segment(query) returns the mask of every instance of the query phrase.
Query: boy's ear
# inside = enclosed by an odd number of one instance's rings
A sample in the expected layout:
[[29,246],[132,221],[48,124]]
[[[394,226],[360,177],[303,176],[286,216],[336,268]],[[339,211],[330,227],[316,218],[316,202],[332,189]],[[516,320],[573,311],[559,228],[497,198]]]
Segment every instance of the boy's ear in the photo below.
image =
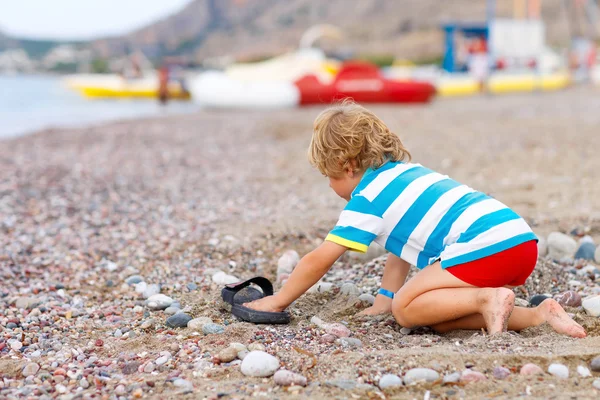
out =
[[354,159],[350,159],[349,161],[349,165],[347,169],[347,174],[348,172],[349,177],[353,178],[354,176],[355,171],[358,169],[358,164],[356,160]]

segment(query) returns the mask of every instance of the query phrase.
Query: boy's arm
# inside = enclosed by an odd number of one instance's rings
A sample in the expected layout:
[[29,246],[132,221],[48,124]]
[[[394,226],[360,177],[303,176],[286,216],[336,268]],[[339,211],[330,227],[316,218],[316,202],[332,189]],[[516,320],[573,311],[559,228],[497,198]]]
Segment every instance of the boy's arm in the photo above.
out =
[[[381,288],[396,293],[403,285],[410,269],[410,264],[407,262],[392,254],[389,254],[385,265],[382,279]],[[392,299],[381,294],[378,294],[375,299],[374,305],[362,311],[361,314],[377,314],[391,312]]]
[[323,277],[333,264],[348,248],[329,241],[325,241],[317,248],[303,257],[297,265],[281,290],[274,295],[245,304],[253,309],[264,311],[282,311],[309,289]]

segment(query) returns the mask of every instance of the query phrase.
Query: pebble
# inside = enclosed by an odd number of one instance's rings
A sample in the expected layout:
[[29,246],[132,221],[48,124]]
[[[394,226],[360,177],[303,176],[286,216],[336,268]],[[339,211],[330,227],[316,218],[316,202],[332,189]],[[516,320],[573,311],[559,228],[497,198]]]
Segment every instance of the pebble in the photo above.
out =
[[587,260],[594,261],[595,256],[596,247],[592,241],[592,243],[588,242],[582,242],[574,257],[576,259],[582,259]]
[[361,301],[363,301],[371,305],[373,305],[375,300],[375,298],[373,295],[365,293],[366,294],[362,294],[357,298]]
[[499,379],[502,380],[507,378],[510,374],[510,370],[507,368],[499,366],[498,366],[493,369],[493,370],[492,374],[495,379]]
[[212,334],[219,334],[224,333],[225,330],[223,326],[217,324],[211,323],[209,323],[202,326],[202,331],[205,335]]
[[449,383],[455,383],[459,382],[461,377],[461,373],[459,372],[456,372],[445,375],[443,378],[443,382],[444,384]]
[[121,396],[126,394],[125,386],[123,385],[118,385],[115,389],[115,394]]
[[164,313],[167,315],[173,315],[180,311],[180,308],[176,307],[173,307],[172,305],[168,307],[164,310]]
[[163,310],[169,307],[174,301],[172,298],[163,294],[154,294],[147,299],[146,303],[148,307],[152,310]]
[[563,261],[569,260],[573,258],[577,249],[577,243],[572,237],[562,233],[558,232],[552,232],[548,237],[547,241],[548,251],[548,256],[554,260]]
[[11,349],[15,351],[19,351],[23,346],[23,343],[17,340],[11,342],[10,347],[11,345]]
[[238,350],[234,347],[231,346],[221,350],[217,355],[217,358],[222,362],[230,362],[236,359],[239,352],[243,350]]
[[273,375],[279,367],[279,360],[275,357],[263,351],[251,351],[243,360],[241,364],[241,371],[245,376],[262,377],[267,377]]
[[469,383],[487,380],[487,377],[482,373],[471,369],[467,369],[462,372],[460,380],[462,382]]
[[276,385],[283,386],[301,386],[303,387],[307,385],[307,378],[302,375],[286,370],[278,370],[274,375],[274,381]]
[[537,375],[542,374],[544,373],[542,369],[538,366],[536,364],[528,363],[521,368],[520,373],[522,375],[528,376],[529,375]]
[[598,356],[593,359],[592,360],[590,366],[591,370],[595,372],[600,372],[600,356]]
[[144,281],[144,279],[142,276],[138,275],[134,275],[129,277],[124,281],[129,285],[132,286]]
[[23,368],[22,373],[24,377],[35,376],[41,367],[36,363],[29,363]]
[[341,295],[351,296],[358,296],[360,295],[360,291],[355,284],[351,283],[345,283],[341,286],[340,291]]
[[247,356],[249,352],[246,350],[242,350],[237,353],[237,358],[241,360],[242,360]]
[[173,315],[169,317],[166,321],[166,325],[173,328],[184,328],[188,326],[188,324],[192,319],[192,317],[182,312]]
[[538,249],[538,255],[542,257],[547,255],[548,250],[547,246],[547,242],[545,238],[541,237],[538,234],[538,241],[537,245]]
[[300,258],[297,252],[293,250],[288,250],[279,258],[277,266],[277,281],[280,282],[291,274],[298,262],[299,262]]
[[439,374],[435,370],[426,368],[413,368],[406,372],[404,377],[404,381],[406,385],[410,385],[416,383],[420,381],[433,382],[439,379]]
[[533,296],[532,296],[529,301],[530,306],[535,307],[536,307],[540,304],[545,300],[549,298],[548,296],[542,294],[538,294]]
[[193,283],[190,283],[186,284],[186,286],[189,291],[193,291],[198,289],[198,285],[197,284],[192,282]]
[[590,371],[586,366],[580,365],[577,367],[577,371],[581,377],[585,378],[587,377],[591,377],[592,375]]
[[600,378],[598,378],[594,380],[592,384],[595,389],[600,390]]
[[142,281],[143,282],[140,282],[135,285],[135,289],[136,293],[138,293],[143,294],[146,290],[148,286],[148,284],[147,283]]
[[155,369],[155,364],[153,362],[149,362],[144,366],[143,371],[146,373],[150,373],[154,371]]
[[352,348],[358,348],[362,347],[362,343],[360,339],[347,337],[343,337],[338,339],[337,338],[336,342],[343,347]]
[[569,372],[568,368],[564,365],[556,363],[552,364],[548,367],[548,372],[553,375],[560,378],[565,379],[569,378]]
[[256,342],[250,343],[247,347],[249,351],[265,351],[265,347],[263,344]]
[[571,307],[577,307],[581,306],[582,302],[581,296],[577,292],[573,291],[567,291],[555,297],[555,299],[561,306],[566,307],[566,306]]
[[88,380],[84,378],[81,378],[79,382],[79,386],[85,389],[89,388],[90,384]]
[[123,334],[121,330],[122,329],[117,329],[113,334],[114,337],[119,338],[123,336]]
[[311,293],[324,293],[332,291],[333,287],[333,283],[327,282],[317,282],[314,286],[309,289],[310,294]]
[[199,317],[193,319],[189,321],[187,327],[190,328],[198,330],[202,329],[203,326],[207,324],[211,324],[212,322],[211,318],[205,317]]
[[379,381],[378,385],[381,389],[385,389],[391,387],[396,387],[404,385],[402,379],[398,376],[394,374],[384,374]]
[[219,271],[212,276],[212,281],[218,285],[225,285],[240,282],[240,279],[232,275],[227,274],[223,271]]
[[149,320],[145,320],[140,326],[141,329],[148,329],[153,327],[155,322],[153,319],[147,319]]
[[342,379],[338,379],[340,380],[325,381],[326,385],[337,387],[346,390],[350,390],[354,389],[357,385],[357,382],[352,380]]
[[239,352],[242,351],[246,351],[247,349],[247,348],[244,344],[235,342],[233,342],[229,344],[229,347],[231,347],[235,349]]
[[32,309],[38,306],[41,302],[39,299],[32,297],[20,297],[15,303],[15,307],[18,309]]
[[327,334],[330,334],[339,337],[346,337],[350,336],[351,332],[345,325],[338,323],[327,323],[322,320],[316,316],[313,316],[310,321],[310,322],[314,324],[320,328],[325,330]]
[[139,366],[141,365],[140,362],[136,361],[134,361],[125,364],[122,369],[123,374],[125,375],[129,375],[134,373],[138,371]]
[[155,363],[159,366],[166,364],[169,360],[171,358],[170,355],[162,355],[162,356],[156,359]]
[[142,294],[145,299],[150,299],[151,297],[156,295],[160,293],[160,286],[157,284],[148,284],[144,292]]
[[183,393],[193,392],[193,386],[192,382],[189,381],[184,379],[177,379],[173,381],[173,385],[176,387],[180,388]]
[[599,295],[587,298],[582,301],[582,305],[588,315],[595,317],[596,317],[600,316],[600,295]]

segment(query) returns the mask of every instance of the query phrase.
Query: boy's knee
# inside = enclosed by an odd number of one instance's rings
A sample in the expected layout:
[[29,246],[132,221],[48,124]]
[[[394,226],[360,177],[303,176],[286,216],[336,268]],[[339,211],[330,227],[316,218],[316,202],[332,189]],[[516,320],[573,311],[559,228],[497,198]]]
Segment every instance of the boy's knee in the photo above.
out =
[[403,327],[412,328],[414,324],[410,320],[409,316],[407,312],[407,304],[403,301],[401,297],[395,297],[392,303],[392,313],[397,323]]

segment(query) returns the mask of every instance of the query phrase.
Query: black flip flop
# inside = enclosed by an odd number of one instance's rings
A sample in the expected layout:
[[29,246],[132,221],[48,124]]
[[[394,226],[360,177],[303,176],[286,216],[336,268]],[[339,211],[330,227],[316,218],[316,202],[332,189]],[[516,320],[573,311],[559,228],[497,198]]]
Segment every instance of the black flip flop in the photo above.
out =
[[[273,294],[273,287],[270,281],[263,277],[256,277],[245,281],[226,285],[221,292],[222,299],[227,303],[231,305],[231,311],[233,315],[244,321],[251,322],[257,324],[286,324],[290,322],[290,315],[286,312],[271,312],[259,311],[243,306],[244,303],[253,301]],[[249,285],[256,284],[262,289],[262,293]]]

